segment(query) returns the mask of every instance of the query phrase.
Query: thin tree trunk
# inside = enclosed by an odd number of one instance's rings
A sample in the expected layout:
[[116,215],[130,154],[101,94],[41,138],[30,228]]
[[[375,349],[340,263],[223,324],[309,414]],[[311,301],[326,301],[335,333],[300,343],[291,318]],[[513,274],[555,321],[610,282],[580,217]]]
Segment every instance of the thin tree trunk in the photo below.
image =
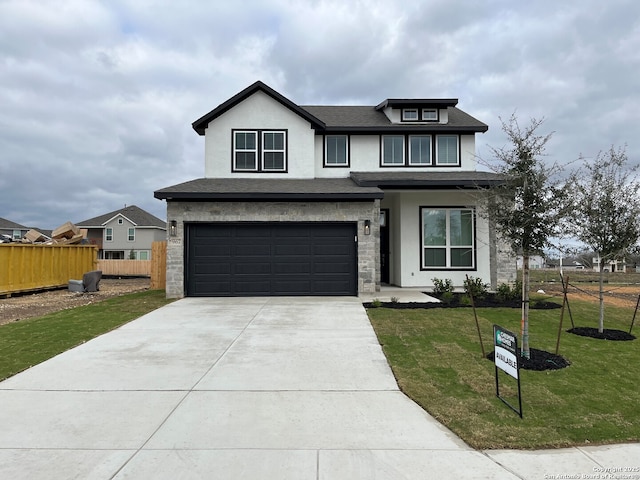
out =
[[529,256],[527,253],[523,253],[522,294],[522,314],[521,335],[522,339],[521,352],[521,356],[528,359],[530,358],[529,337]]
[[603,333],[604,327],[604,292],[603,286],[604,266],[603,259],[600,257],[599,274],[600,272],[599,279],[599,327],[598,329],[599,333]]

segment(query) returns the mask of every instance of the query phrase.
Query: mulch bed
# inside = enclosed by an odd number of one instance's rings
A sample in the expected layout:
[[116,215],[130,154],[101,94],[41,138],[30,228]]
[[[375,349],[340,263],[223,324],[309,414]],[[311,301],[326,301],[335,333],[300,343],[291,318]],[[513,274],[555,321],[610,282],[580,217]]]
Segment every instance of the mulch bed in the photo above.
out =
[[612,329],[604,329],[602,333],[599,332],[597,328],[587,327],[575,327],[566,331],[576,335],[599,339],[615,341],[629,341],[637,338],[633,335],[624,331]]
[[[410,302],[406,303],[392,302],[380,302],[376,305],[372,302],[367,302],[363,304],[365,308],[386,307],[384,308],[405,309],[438,308],[462,308],[471,306],[465,293],[454,293],[449,302]],[[521,308],[522,303],[520,299],[512,300],[503,300],[493,293],[488,293],[485,297],[474,299],[475,307],[480,308]],[[537,301],[530,304],[530,309],[554,309],[561,308],[561,305],[554,302],[544,301]],[[422,292],[427,295],[434,296],[428,292]]]
[[[563,357],[546,351],[530,348],[530,357],[529,359],[522,357],[519,358],[520,369],[537,371],[556,370],[570,366],[570,362]],[[493,351],[486,355],[489,360],[494,361],[494,353]]]

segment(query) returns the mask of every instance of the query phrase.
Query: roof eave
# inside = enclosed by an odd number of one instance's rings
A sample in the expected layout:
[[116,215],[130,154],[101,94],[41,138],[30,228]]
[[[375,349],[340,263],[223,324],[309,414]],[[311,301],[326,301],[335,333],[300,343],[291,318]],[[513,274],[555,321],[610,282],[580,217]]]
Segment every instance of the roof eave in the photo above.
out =
[[219,201],[298,201],[338,201],[342,200],[351,201],[368,201],[383,198],[384,192],[350,193],[262,193],[258,192],[252,193],[241,193],[235,192],[231,193],[209,192],[166,192],[158,191],[154,193],[154,197],[162,200],[173,201],[210,201],[214,200]]

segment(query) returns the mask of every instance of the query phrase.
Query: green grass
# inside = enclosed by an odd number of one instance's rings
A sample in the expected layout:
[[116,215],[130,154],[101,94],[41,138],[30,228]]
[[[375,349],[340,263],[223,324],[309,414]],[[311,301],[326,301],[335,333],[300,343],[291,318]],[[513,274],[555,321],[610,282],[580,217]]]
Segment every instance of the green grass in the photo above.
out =
[[[570,366],[560,370],[540,372],[521,370],[523,420],[495,396],[495,364],[482,357],[472,308],[410,310],[375,308],[367,311],[400,387],[405,393],[475,449],[516,448],[525,449],[563,447],[578,445],[635,442],[640,441],[640,410],[637,406],[640,381],[640,340],[617,342],[598,340],[562,332],[559,353],[571,362]],[[558,310],[531,310],[530,331],[532,348],[555,352],[560,314]],[[495,323],[520,335],[520,313],[518,309],[487,308],[477,310],[486,352],[493,351],[492,327]],[[597,304],[573,301],[571,306],[576,326],[597,326]],[[605,328],[628,331],[634,309],[606,307]],[[515,380],[500,372],[501,394],[508,397],[510,403],[517,407],[517,385]],[[571,327],[569,318],[565,311],[563,331]]]
[[122,325],[173,301],[165,298],[165,290],[150,290],[116,297],[89,305],[65,310],[40,317],[7,324],[0,326],[0,381],[4,379]]

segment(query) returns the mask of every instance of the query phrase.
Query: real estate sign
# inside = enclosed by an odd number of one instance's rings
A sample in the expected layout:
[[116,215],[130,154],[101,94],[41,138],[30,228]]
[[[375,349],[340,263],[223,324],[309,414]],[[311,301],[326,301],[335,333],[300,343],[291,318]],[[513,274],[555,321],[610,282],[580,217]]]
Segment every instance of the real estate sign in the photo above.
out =
[[502,370],[509,375],[517,379],[519,374],[518,369],[517,344],[517,339],[514,334],[495,325],[494,326],[494,341],[495,363],[496,367]]
[[[496,396],[522,418],[522,409],[521,388],[519,375],[518,344],[517,338],[515,334],[495,324],[493,328],[494,338],[495,379],[496,381]],[[499,369],[517,380],[518,402],[518,408],[513,407],[505,398],[500,395],[500,385],[498,371]]]

